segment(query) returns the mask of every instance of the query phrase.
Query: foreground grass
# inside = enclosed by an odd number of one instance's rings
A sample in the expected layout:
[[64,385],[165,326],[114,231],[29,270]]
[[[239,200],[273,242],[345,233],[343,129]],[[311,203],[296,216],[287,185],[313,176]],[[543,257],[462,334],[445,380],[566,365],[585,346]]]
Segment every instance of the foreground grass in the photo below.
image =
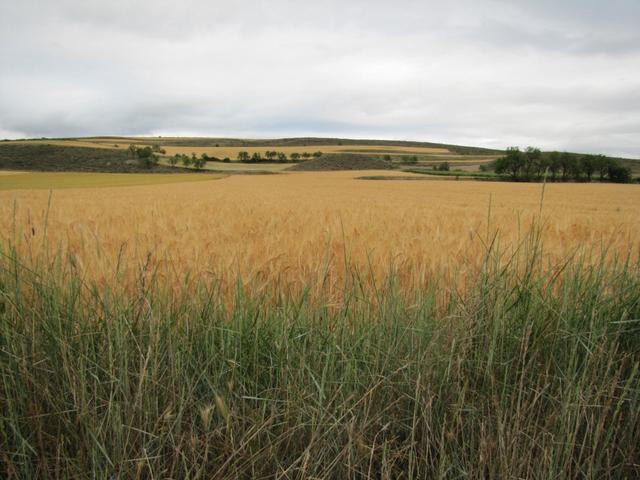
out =
[[134,292],[119,289],[117,279],[108,288],[87,284],[74,273],[73,261],[59,255],[34,271],[22,267],[12,248],[4,248],[0,265],[0,475],[9,478],[631,478],[640,475],[638,439],[640,435],[640,285],[639,264],[604,258],[594,264],[578,256],[554,268],[544,268],[536,238],[509,260],[490,250],[474,284],[461,294],[441,284],[409,291],[399,289],[391,275],[386,283],[378,286],[354,270],[339,306],[303,295],[248,293],[240,287],[231,303],[220,294],[217,284],[185,282],[183,289],[168,289],[150,272],[144,272]]
[[95,188],[108,187],[138,186],[212,180],[225,177],[224,175],[204,174],[161,174],[157,173],[152,174],[100,173],[59,172],[41,172],[36,173],[19,173],[12,175],[0,175],[0,190],[37,189]]

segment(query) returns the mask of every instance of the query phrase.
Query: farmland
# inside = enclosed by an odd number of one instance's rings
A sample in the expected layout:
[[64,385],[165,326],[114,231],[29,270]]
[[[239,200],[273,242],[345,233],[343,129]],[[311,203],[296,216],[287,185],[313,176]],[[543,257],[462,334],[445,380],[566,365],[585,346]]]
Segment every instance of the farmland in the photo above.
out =
[[71,188],[90,188],[121,187],[147,185],[165,184],[212,180],[222,178],[222,175],[176,174],[125,174],[95,173],[37,172],[12,172],[8,174],[0,174],[0,190],[52,190]]
[[[489,477],[637,477],[640,390],[640,263],[640,190],[636,185],[435,181],[403,171],[289,172],[270,175],[31,173],[0,175],[0,185],[23,186],[0,192],[0,387],[2,474],[6,477],[82,477],[87,472],[114,478],[272,477],[331,478],[378,476],[385,478],[454,476]],[[396,181],[362,180],[382,176]]]
[[[169,268],[174,273],[213,271],[226,277],[239,273],[244,277],[303,284],[327,269],[336,280],[344,275],[345,247],[350,261],[363,268],[370,261],[381,276],[393,263],[402,275],[418,275],[422,282],[435,272],[472,270],[482,256],[483,245],[477,235],[487,236],[487,229],[499,231],[505,247],[515,244],[539,211],[542,185],[463,183],[449,181],[427,182],[379,182],[355,180],[363,172],[322,172],[253,177],[229,177],[221,181],[104,190],[99,198],[86,189],[56,192],[47,212],[48,192],[2,193],[3,241],[10,240],[13,205],[17,204],[17,230],[24,231],[43,226],[47,215],[49,243],[57,247],[62,241],[92,275],[101,276],[103,281],[113,275],[122,244],[127,246],[133,267],[149,253],[160,268]],[[546,185],[544,238],[548,254],[559,260],[578,246],[597,246],[605,242],[610,248],[624,253],[637,251],[640,226],[636,208],[640,205],[640,190],[634,186],[588,185]]]

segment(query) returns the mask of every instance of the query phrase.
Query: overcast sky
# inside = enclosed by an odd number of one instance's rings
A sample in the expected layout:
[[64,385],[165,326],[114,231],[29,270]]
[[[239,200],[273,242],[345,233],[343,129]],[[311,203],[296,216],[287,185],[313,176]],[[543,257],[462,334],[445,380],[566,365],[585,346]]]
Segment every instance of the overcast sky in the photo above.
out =
[[253,137],[308,136],[407,139],[496,147],[536,145],[548,149],[565,149],[640,157],[640,0],[454,0],[449,2],[397,0],[248,1],[192,0],[172,1],[0,0],[0,138],[142,134]]

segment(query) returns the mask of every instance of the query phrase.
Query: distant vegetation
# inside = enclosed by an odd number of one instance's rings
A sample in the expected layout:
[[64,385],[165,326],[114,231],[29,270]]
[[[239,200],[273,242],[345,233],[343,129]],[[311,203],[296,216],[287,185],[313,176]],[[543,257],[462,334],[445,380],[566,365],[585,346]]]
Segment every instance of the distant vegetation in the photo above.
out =
[[539,148],[529,147],[523,152],[517,147],[510,147],[507,151],[505,156],[494,161],[491,167],[497,174],[506,175],[514,180],[523,181],[538,181],[545,177],[550,180],[573,181],[584,181],[589,182],[595,179],[601,182],[629,183],[632,179],[631,169],[623,166],[615,159],[601,155],[579,155],[566,152],[561,153],[557,152],[543,153]]
[[343,154],[328,154],[318,158],[297,164],[286,169],[292,171],[321,171],[344,170],[383,170],[392,169],[393,165],[377,156],[372,156],[366,155],[341,153]]
[[[308,137],[299,137],[295,138],[289,138],[254,140],[227,138],[152,138],[145,140],[150,144],[156,143],[161,145],[207,147],[292,147],[297,146],[302,147],[332,145],[339,145],[343,146],[358,145],[417,147],[434,148],[444,148],[455,154],[464,155],[501,154],[502,150],[468,146],[452,145],[442,143],[411,141],[357,139]],[[111,140],[120,139],[124,137],[92,137],[98,139]],[[139,143],[143,142],[139,139],[135,139]]]
[[264,157],[259,152],[255,152],[251,155],[245,151],[239,151],[237,157],[237,161],[245,163],[258,163],[267,162],[276,163],[294,163],[299,162],[302,158],[306,160],[312,157],[317,158],[321,157],[324,154],[320,151],[317,151],[311,154],[307,152],[300,153],[294,152],[290,153],[287,158],[287,153],[275,151],[266,151]]
[[180,162],[184,167],[188,167],[192,166],[194,169],[199,170],[203,169],[207,161],[211,160],[206,154],[202,154],[202,156],[198,157],[192,152],[191,156],[184,154],[175,154],[169,158],[169,163],[171,166],[175,166]]
[[22,144],[6,142],[0,145],[0,169],[11,170],[40,171],[115,172],[176,172],[176,170],[158,165],[157,156],[150,147],[139,148],[135,146],[127,150],[121,149],[92,148],[82,147],[67,147],[58,145],[38,144]]

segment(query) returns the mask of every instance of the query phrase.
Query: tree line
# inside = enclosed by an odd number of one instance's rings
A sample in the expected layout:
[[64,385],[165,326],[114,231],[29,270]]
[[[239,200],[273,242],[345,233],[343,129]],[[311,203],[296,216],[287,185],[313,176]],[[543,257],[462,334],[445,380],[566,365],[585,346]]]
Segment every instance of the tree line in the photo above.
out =
[[251,155],[245,151],[240,151],[237,156],[237,160],[244,163],[274,162],[279,163],[297,162],[303,159],[307,160],[312,157],[317,158],[321,157],[323,152],[317,151],[313,153],[305,152],[301,153],[293,152],[287,158],[287,154],[283,152],[271,151],[266,151],[264,157],[259,152],[255,152]]
[[495,160],[490,166],[497,174],[507,175],[516,181],[531,181],[540,180],[544,177],[551,180],[570,181],[591,181],[595,178],[602,182],[629,183],[632,179],[631,169],[621,166],[618,160],[602,155],[579,155],[566,152],[555,152],[543,153],[539,148],[529,147],[522,151],[517,147],[511,147],[506,150],[506,155]]
[[171,166],[176,166],[179,162],[185,167],[193,166],[197,170],[201,170],[205,165],[208,160],[208,156],[204,153],[201,157],[197,157],[195,153],[192,153],[191,156],[184,154],[175,154],[169,158],[169,162]]
[[[307,159],[312,157],[319,158],[323,153],[319,151],[312,153],[305,152],[301,154],[296,152],[291,153],[288,157],[286,153],[274,151],[266,151],[264,156],[258,152],[251,154],[245,151],[239,151],[237,157],[237,161],[245,163],[252,163],[271,162],[282,163],[297,162],[303,159]],[[226,157],[222,159],[203,153],[199,157],[194,152],[190,156],[185,154],[175,154],[168,159],[171,166],[175,166],[179,163],[186,167],[193,167],[198,170],[203,168],[208,161],[221,162],[227,163],[231,162],[230,158]]]

